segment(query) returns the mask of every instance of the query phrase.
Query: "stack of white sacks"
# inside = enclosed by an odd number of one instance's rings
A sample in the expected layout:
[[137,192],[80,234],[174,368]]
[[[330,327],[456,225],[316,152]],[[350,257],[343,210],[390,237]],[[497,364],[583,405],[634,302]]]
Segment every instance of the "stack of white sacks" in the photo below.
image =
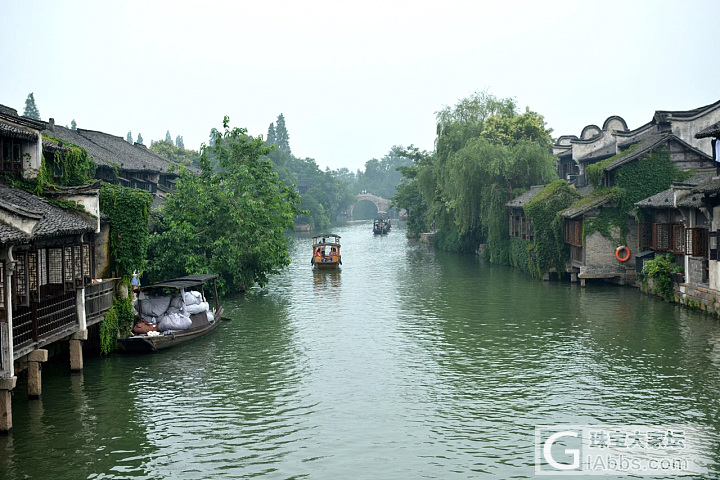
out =
[[194,291],[189,291],[178,295],[174,295],[154,296],[142,298],[136,305],[141,305],[142,310],[141,314],[144,320],[148,323],[157,323],[158,331],[163,332],[175,331],[188,329],[193,324],[190,315],[197,314],[205,311],[210,322],[214,321],[213,313],[210,311],[208,302],[204,301],[200,292]]

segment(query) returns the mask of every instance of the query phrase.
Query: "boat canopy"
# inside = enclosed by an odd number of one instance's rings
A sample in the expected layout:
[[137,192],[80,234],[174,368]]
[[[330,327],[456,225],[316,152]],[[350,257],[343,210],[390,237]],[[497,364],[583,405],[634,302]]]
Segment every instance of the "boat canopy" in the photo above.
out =
[[146,286],[141,286],[139,290],[144,290],[162,288],[182,289],[195,286],[202,285],[207,281],[216,279],[219,276],[215,274],[198,274],[196,275],[192,275],[181,277],[175,279],[167,280]]
[[313,245],[330,244],[335,244],[339,245],[339,241],[341,237],[336,234],[329,233],[325,234],[319,235],[313,237]]

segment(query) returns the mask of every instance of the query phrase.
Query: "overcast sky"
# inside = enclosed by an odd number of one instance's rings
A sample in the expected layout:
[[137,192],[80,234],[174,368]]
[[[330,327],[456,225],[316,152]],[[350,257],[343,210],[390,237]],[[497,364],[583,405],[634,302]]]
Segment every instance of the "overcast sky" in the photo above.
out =
[[165,132],[183,136],[186,148],[198,149],[213,127],[221,129],[223,116],[229,115],[232,126],[246,127],[251,135],[266,135],[269,124],[283,112],[295,156],[315,158],[320,167],[362,169],[367,160],[384,156],[394,145],[411,145],[432,151],[435,137],[435,112],[483,89],[498,97],[514,97],[523,111],[526,106],[542,114],[554,135],[579,134],[585,125],[602,123],[609,115],[623,116],[631,129],[650,121],[655,110],[687,110],[720,100],[720,1],[504,1],[282,0],[213,2],[153,1],[50,1],[0,0],[0,103],[22,111],[27,94],[33,91],[41,116],[64,125],[75,119],[79,127],[125,136],[130,129],[135,139],[140,132],[147,143],[165,138]]

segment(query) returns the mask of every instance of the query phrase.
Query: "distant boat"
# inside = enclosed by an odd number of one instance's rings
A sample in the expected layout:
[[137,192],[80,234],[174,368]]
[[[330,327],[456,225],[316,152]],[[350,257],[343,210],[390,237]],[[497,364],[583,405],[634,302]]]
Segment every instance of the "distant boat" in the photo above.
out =
[[373,223],[373,234],[384,234],[388,233],[391,227],[391,221],[389,217],[386,212],[380,211],[375,219]]
[[313,250],[311,264],[315,269],[338,269],[342,264],[340,250],[340,236],[332,233],[328,233],[313,237]]

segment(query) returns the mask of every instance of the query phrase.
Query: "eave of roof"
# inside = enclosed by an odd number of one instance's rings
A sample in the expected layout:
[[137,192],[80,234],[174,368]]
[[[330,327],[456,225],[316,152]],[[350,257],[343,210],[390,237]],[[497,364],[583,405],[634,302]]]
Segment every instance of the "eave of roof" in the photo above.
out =
[[696,132],[695,138],[699,139],[703,138],[712,137],[716,137],[716,138],[720,137],[720,121],[704,129],[697,133]]
[[536,186],[531,186],[529,190],[523,194],[507,203],[506,206],[509,207],[521,208],[522,207],[540,193],[545,187],[545,185],[534,185]]
[[608,193],[597,194],[594,198],[588,199],[588,197],[584,197],[564,211],[560,213],[564,218],[568,218],[570,219],[575,218],[589,211],[604,205],[612,200],[612,196],[609,191]]

